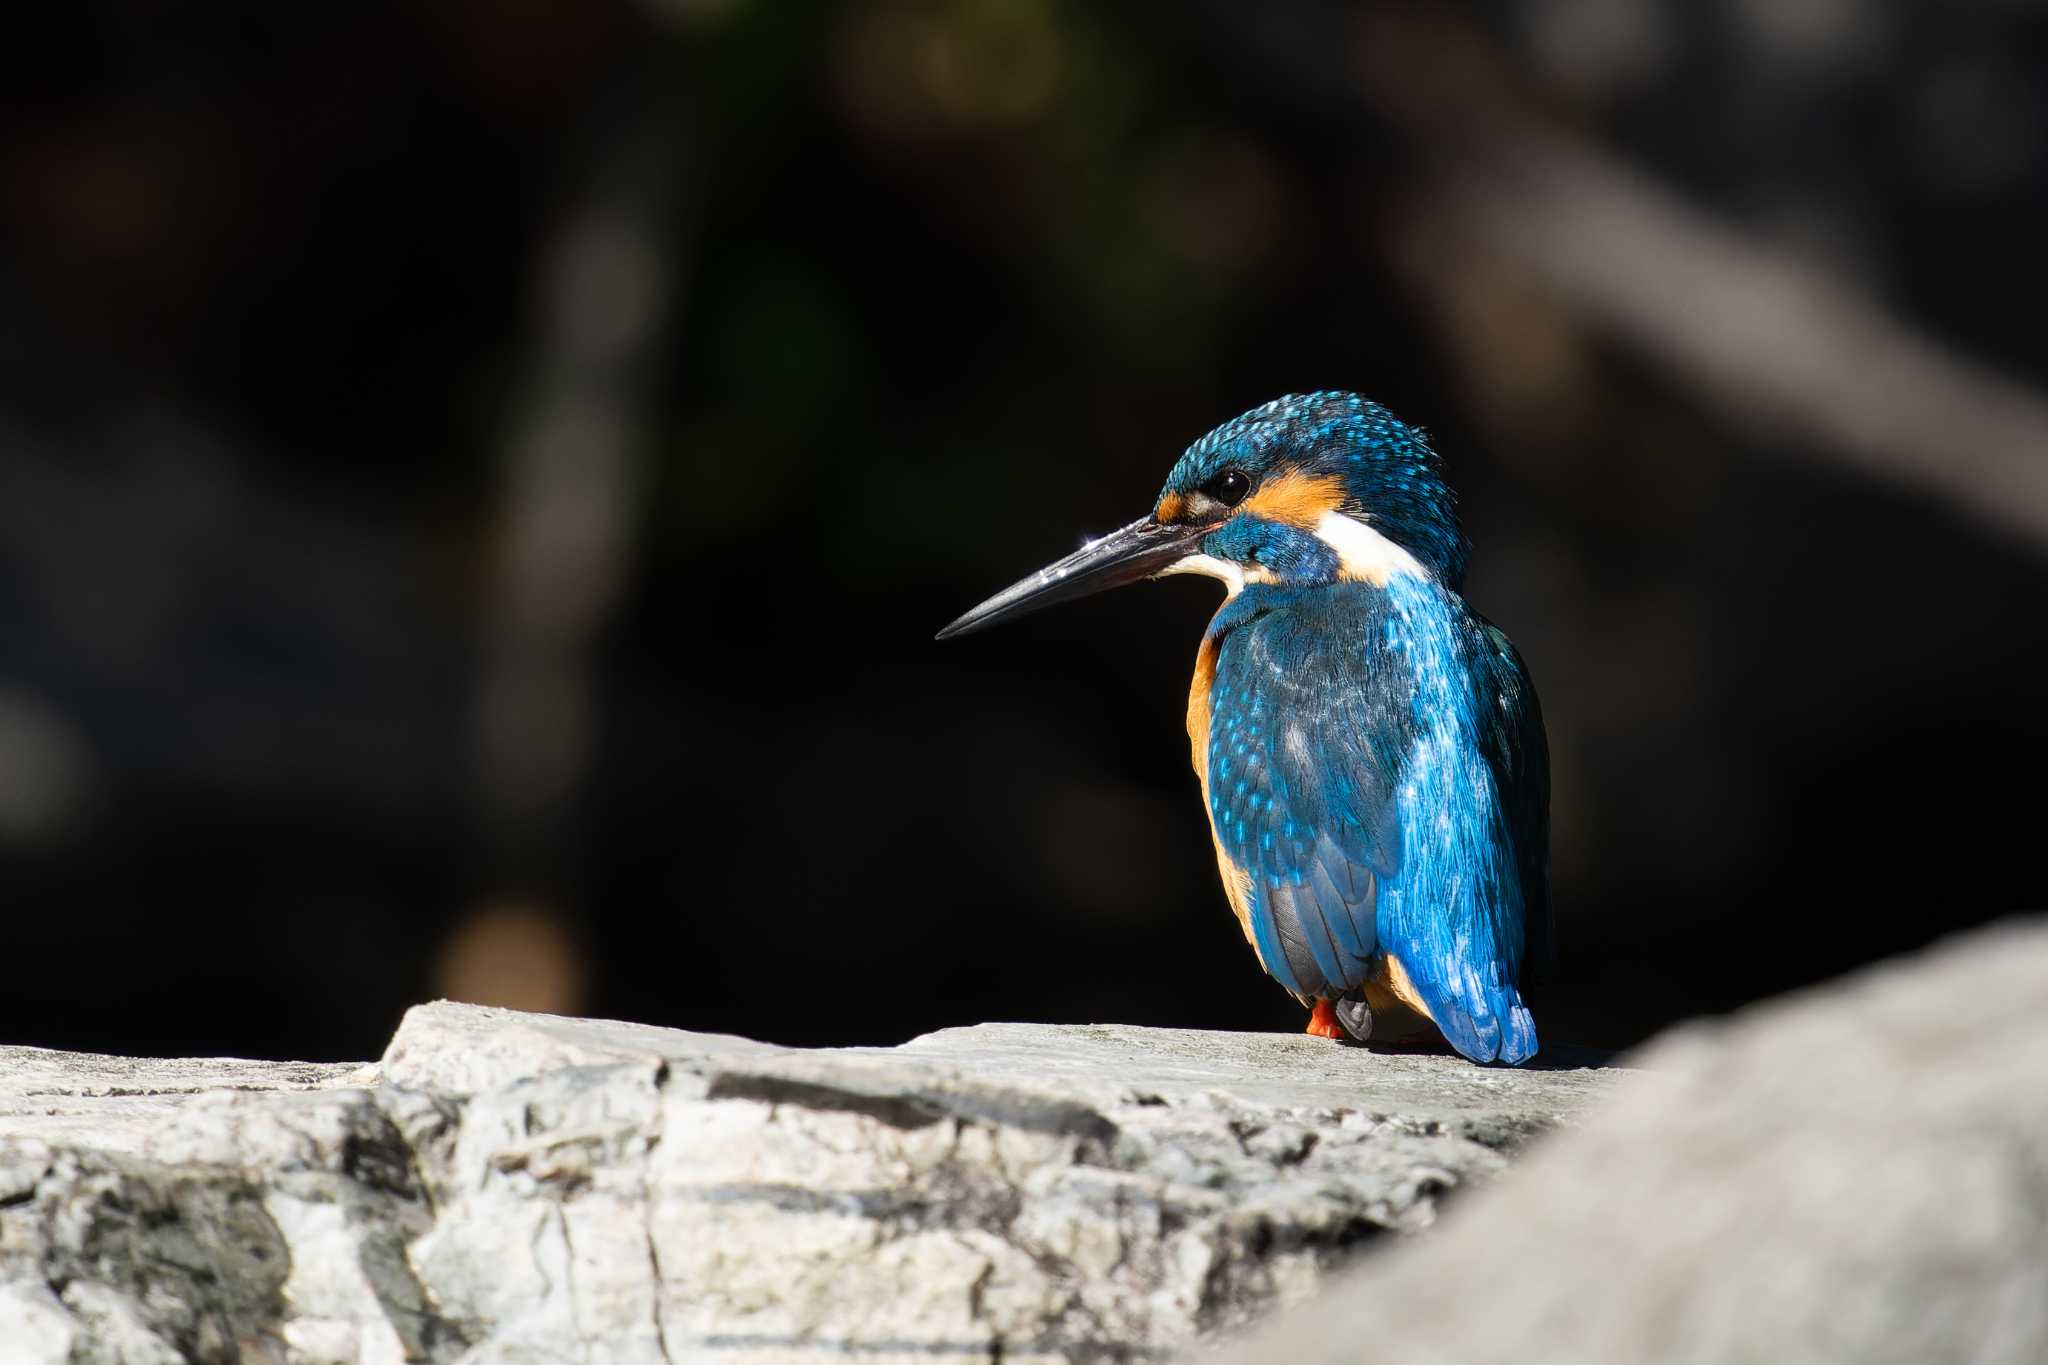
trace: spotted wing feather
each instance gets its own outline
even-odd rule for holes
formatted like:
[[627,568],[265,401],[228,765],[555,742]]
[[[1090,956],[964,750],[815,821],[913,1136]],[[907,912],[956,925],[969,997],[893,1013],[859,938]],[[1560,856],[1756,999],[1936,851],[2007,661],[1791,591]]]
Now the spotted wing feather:
[[1408,708],[1391,704],[1404,690],[1399,660],[1376,666],[1366,645],[1373,624],[1369,613],[1329,609],[1325,592],[1262,602],[1264,609],[1227,628],[1219,646],[1208,759],[1212,824],[1225,853],[1251,876],[1251,927],[1263,964],[1284,986],[1303,998],[1332,997],[1363,983],[1380,951],[1376,908],[1381,882],[1398,871],[1400,839],[1393,795]]

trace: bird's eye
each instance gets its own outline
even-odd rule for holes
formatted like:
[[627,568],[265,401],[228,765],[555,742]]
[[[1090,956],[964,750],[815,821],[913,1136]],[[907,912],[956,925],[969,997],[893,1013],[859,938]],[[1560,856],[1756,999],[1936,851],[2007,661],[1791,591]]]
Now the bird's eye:
[[1201,491],[1215,501],[1227,507],[1235,507],[1241,503],[1250,491],[1250,481],[1244,473],[1235,469],[1225,469],[1204,484]]

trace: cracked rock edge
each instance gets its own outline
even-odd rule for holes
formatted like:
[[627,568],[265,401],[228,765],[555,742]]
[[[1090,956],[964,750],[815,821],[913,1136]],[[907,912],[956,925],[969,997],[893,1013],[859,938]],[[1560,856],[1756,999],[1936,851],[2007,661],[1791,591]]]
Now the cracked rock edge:
[[0,1079],[0,1311],[26,1325],[11,1360],[483,1361],[519,1351],[576,1354],[600,1342],[615,1360],[943,1351],[950,1358],[1146,1359],[1300,1299],[1363,1245],[1430,1225],[1448,1193],[1495,1175],[1524,1139],[1571,1118],[1615,1083],[1616,1072],[1485,1073],[1445,1059],[1381,1057],[1288,1038],[1000,1024],[946,1032],[897,1049],[798,1052],[704,1035],[436,1004],[410,1014],[381,1071],[253,1063],[155,1063],[38,1053]]

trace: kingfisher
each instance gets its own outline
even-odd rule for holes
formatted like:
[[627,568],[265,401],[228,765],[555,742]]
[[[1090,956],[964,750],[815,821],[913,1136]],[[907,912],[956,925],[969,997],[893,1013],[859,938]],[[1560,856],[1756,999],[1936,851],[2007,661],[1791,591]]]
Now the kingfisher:
[[1280,398],[1217,427],[1185,449],[1147,515],[1040,570],[970,610],[938,633],[941,640],[1139,579],[1198,573],[1220,580],[1226,593],[1197,650],[1186,725],[1226,898],[1263,969],[1311,1011],[1306,1032],[1326,1039],[1434,1044],[1438,1038],[1473,1062],[1520,1065],[1538,1053],[1537,1027],[1521,992],[1525,965],[1543,960],[1550,948],[1547,743],[1536,694],[1524,661],[1506,635],[1467,605],[1461,592],[1469,549],[1439,457],[1422,431],[1353,392],[1323,391]]

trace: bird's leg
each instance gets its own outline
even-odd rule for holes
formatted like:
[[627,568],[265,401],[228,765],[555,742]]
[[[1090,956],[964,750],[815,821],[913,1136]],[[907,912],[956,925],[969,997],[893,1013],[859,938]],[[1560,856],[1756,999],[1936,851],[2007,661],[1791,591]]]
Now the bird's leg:
[[1324,999],[1316,999],[1305,1031],[1309,1035],[1335,1040],[1343,1040],[1347,1035],[1333,1012],[1332,1003]]
[[1348,992],[1333,1005],[1333,1013],[1336,1020],[1351,1039],[1361,1043],[1370,1040],[1373,1030],[1373,1012],[1362,991],[1354,990]]

